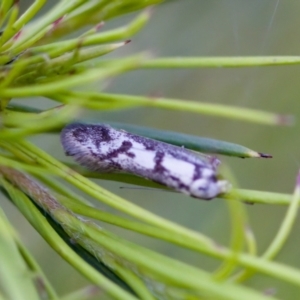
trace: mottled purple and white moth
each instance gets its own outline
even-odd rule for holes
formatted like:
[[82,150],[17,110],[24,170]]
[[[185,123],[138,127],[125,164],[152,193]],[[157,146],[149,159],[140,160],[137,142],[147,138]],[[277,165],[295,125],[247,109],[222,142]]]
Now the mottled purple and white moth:
[[230,184],[225,180],[219,180],[217,176],[217,167],[219,162],[216,158],[201,156],[193,152],[183,148],[126,132],[122,130],[117,130],[105,124],[89,124],[75,123],[66,126],[61,133],[61,141],[66,155],[73,156],[76,161],[82,165],[95,171],[104,172],[121,172],[134,174],[151,180],[164,185],[175,190],[194,197],[204,199],[210,199],[215,197],[219,194],[227,192],[230,188]]

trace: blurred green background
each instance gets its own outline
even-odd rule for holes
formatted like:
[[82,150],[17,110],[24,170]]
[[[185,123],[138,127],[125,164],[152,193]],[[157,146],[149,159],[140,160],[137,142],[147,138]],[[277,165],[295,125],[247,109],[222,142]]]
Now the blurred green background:
[[[84,113],[83,117],[101,121],[107,120],[125,122],[220,139],[238,143],[256,150],[272,154],[274,158],[269,160],[253,159],[224,158],[234,172],[241,188],[289,193],[293,192],[297,171],[300,165],[300,142],[298,138],[300,109],[298,103],[300,66],[285,66],[230,69],[157,70],[148,70],[129,73],[107,83],[106,91],[142,95],[162,95],[166,97],[226,104],[259,109],[294,115],[297,123],[291,127],[273,127],[210,117],[184,112],[177,112],[148,108],[143,108],[120,111]],[[111,55],[111,57],[122,56],[141,51],[149,51],[156,56],[221,56],[266,55],[298,55],[300,47],[299,31],[300,21],[300,1],[254,0],[229,0],[225,1],[209,0],[177,0],[155,7],[151,21],[141,32],[132,38],[132,42]],[[216,199],[209,202],[192,199],[183,195],[167,192],[130,189],[120,189],[120,184],[98,181],[101,185],[114,192],[153,212],[212,237],[221,243],[229,244],[230,224],[227,206],[224,200]],[[54,253],[9,202],[4,201],[4,208],[26,244],[37,259],[60,294],[64,294],[87,284],[86,280]],[[273,238],[287,208],[264,205],[246,205],[251,225],[257,238],[259,250],[261,254]],[[162,242],[110,226],[103,225],[126,238],[176,258],[180,259],[208,270],[213,270],[219,266],[220,262]],[[285,299],[295,299],[298,291],[294,286],[263,276],[257,275],[245,283],[262,291],[274,289],[278,298]],[[300,225],[298,221],[285,247],[279,256],[278,261],[300,268],[299,246],[300,240],[298,232]],[[57,136],[38,136],[31,139],[36,143],[58,158],[65,159]],[[124,24],[133,18],[133,14],[119,19],[108,22],[102,30],[106,30]],[[55,105],[42,99],[32,99],[27,103],[39,107]],[[20,2],[24,9],[33,1],[23,1]],[[98,89],[103,85],[96,83],[93,88]],[[100,204],[96,204],[106,210],[112,210]],[[49,1],[48,8],[57,2]]]

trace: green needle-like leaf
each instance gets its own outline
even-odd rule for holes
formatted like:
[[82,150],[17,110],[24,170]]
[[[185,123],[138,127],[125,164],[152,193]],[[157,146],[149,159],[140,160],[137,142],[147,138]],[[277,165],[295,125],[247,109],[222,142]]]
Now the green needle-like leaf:
[[179,146],[183,146],[189,149],[206,153],[210,153],[221,154],[229,156],[235,156],[243,158],[264,157],[268,158],[272,156],[266,154],[255,151],[240,145],[219,140],[201,137],[170,131],[166,131],[154,129],[153,128],[137,126],[129,124],[113,122],[106,122],[115,128],[122,129],[129,132],[165,142],[168,143]]

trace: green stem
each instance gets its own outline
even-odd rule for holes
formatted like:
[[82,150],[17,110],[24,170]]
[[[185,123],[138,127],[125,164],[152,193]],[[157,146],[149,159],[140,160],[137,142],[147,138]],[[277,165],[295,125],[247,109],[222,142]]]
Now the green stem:
[[[217,279],[224,279],[228,277],[234,270],[238,263],[238,256],[243,250],[244,245],[247,237],[245,233],[245,228],[248,223],[247,217],[247,213],[244,206],[241,202],[228,200],[226,203],[229,211],[231,224],[231,238],[230,249],[233,254],[229,259],[226,259],[219,269],[214,274]],[[229,167],[225,164],[223,167],[223,173],[227,174],[225,176],[233,186],[237,186],[237,182]]]
[[33,24],[28,28],[26,28],[26,32],[9,48],[10,52],[15,55],[29,48],[33,45],[40,39],[49,31],[51,27],[53,22],[54,22],[64,15],[70,12],[75,8],[85,2],[85,0],[77,0],[75,1],[71,1],[67,2],[63,1],[58,4],[51,10],[41,18]]
[[154,296],[152,296],[150,292],[147,288],[142,280],[135,274],[130,270],[126,268],[122,267],[121,267],[116,264],[113,269],[130,285],[141,300],[155,300]]
[[[46,2],[46,0],[35,0],[33,4],[24,12],[22,16],[20,16],[18,20],[15,21],[13,25],[12,30],[1,39],[1,45],[2,45],[7,41],[15,34],[25,25],[37,14],[44,5]],[[0,50],[1,51],[2,51],[6,48],[4,47],[5,48]]]
[[265,252],[262,256],[264,258],[269,259],[273,259],[279,252],[281,250],[290,234],[297,217],[299,205],[300,203],[300,172],[298,175],[296,188],[294,193],[292,197],[285,216],[277,233],[274,239]]
[[46,291],[48,299],[51,300],[57,300],[59,299],[55,291],[47,278],[40,267],[29,252],[20,241],[17,241],[18,247],[18,248],[20,252],[27,264],[34,273],[35,275],[36,280],[37,280],[42,283],[43,287],[43,294]]
[[0,27],[2,28],[4,23],[9,16],[9,11],[12,6],[14,1],[12,0],[9,0],[5,1],[1,1],[0,4],[0,16],[1,14],[0,22]]
[[[243,299],[252,299],[249,297],[254,297],[262,300],[266,299],[258,293],[242,287],[226,283],[222,283],[224,288],[221,292],[219,288],[220,283],[212,279],[207,273],[187,265],[126,241],[102,229],[95,224],[88,222],[84,222],[62,206],[57,201],[47,190],[31,179],[23,174],[12,169],[2,168],[1,171],[12,183],[30,195],[30,197],[58,222],[69,235],[72,238],[78,243],[96,255],[100,255],[101,259],[106,264],[110,265],[114,268],[116,261],[128,268],[131,269],[149,283],[149,280],[155,284],[161,280],[172,287],[174,285],[184,289],[189,289],[193,295],[193,290],[207,293],[217,299],[230,299],[234,300]],[[2,183],[14,201],[21,201],[13,192],[11,186],[2,179]],[[28,209],[28,204],[22,199],[22,204]],[[134,283],[135,278],[131,277]],[[107,250],[103,252],[103,247]]]
[[[193,101],[182,100],[178,99],[160,98],[149,97],[129,95],[113,94],[78,92],[68,92],[65,97],[70,97],[70,99],[82,98],[87,99],[82,105],[88,108],[90,107],[97,108],[97,103],[101,109],[102,102],[121,103],[133,104],[137,106],[155,107],[197,113],[216,116],[217,117],[221,117],[269,125],[286,125],[291,122],[291,118],[287,116],[282,116],[273,113],[227,105],[206,103]],[[3,91],[0,95],[6,96],[10,96],[10,94]]]
[[232,189],[229,193],[221,195],[219,196],[222,198],[234,200],[239,200],[250,203],[251,204],[258,204],[279,205],[289,205],[293,196],[290,194],[277,193],[271,192],[259,191],[243,189]]
[[[81,73],[70,76],[63,77],[60,81],[57,81],[30,85],[23,87],[10,88],[6,88],[0,91],[0,97],[22,97],[31,96],[50,95],[59,92],[64,91],[69,88],[79,86],[97,80],[102,80],[129,70],[133,68],[141,62],[141,56],[128,58],[123,60],[121,64],[113,64],[109,67],[105,68],[100,68],[88,69]],[[84,100],[82,97],[82,103]]]
[[187,57],[158,58],[154,59],[143,62],[142,67],[149,69],[155,68],[156,69],[160,68],[164,69],[169,68],[201,68],[205,67],[214,68],[231,68],[246,67],[265,66],[288,65],[295,65],[300,64],[300,56],[251,56],[249,57],[246,56],[242,57]]
[[[262,257],[268,260],[274,259],[283,247],[290,234],[297,217],[298,210],[300,202],[300,172],[298,175],[296,187],[294,193],[292,197],[285,216],[277,233],[275,237],[267,249],[263,254]],[[243,281],[247,279],[254,274],[254,272],[248,271],[244,271],[233,278],[237,281]]]
[[[6,40],[6,39],[10,38],[10,36],[14,34],[14,25],[18,16],[19,12],[19,6],[16,2],[12,7],[9,16],[8,21],[6,25],[5,30],[0,38],[0,45],[1,47]],[[1,49],[0,52],[3,52],[3,49]]]
[[[188,230],[181,226],[148,212],[137,206],[132,204],[117,196],[112,194],[66,167],[39,149],[24,141],[20,141],[14,146],[24,152],[38,163],[54,171],[59,176],[63,178],[91,196],[113,207],[130,215],[169,232],[171,234],[183,239],[185,243],[197,250],[208,254],[214,257],[223,259],[228,258],[233,254],[227,249],[217,244],[210,239],[199,233]],[[268,275],[277,277],[300,286],[300,271],[287,266],[257,258],[253,256],[245,254],[240,254],[237,258],[238,263],[246,267]]]
[[13,231],[2,210],[0,210],[0,255],[1,259],[0,270],[0,283],[2,290],[9,299],[19,300],[23,300],[25,294],[29,299],[36,300],[40,299],[32,277],[28,268],[18,248],[18,246],[15,240],[15,232]]
[[31,50],[32,52],[37,54],[46,52],[50,57],[55,57],[63,54],[69,51],[76,49],[79,45],[82,47],[87,46],[98,45],[104,43],[109,43],[128,38],[137,33],[145,24],[149,19],[150,14],[149,11],[145,11],[132,21],[129,25],[109,31],[87,36],[81,38],[77,38],[65,41],[34,47]]
[[53,249],[57,252],[68,262],[89,280],[106,291],[116,299],[123,300],[136,300],[138,299],[116,285],[83,260],[83,259],[72,250],[68,246],[45,219],[45,218],[28,198],[20,191],[7,182],[2,179],[1,183],[9,194],[22,213]]

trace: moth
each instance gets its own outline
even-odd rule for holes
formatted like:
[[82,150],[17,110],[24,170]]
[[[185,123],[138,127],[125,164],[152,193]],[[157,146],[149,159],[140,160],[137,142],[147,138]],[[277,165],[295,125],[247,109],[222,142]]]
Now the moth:
[[201,155],[181,147],[176,146],[120,130],[115,129],[105,124],[94,124],[74,123],[66,126],[61,133],[61,141],[66,155],[71,156],[80,164],[94,171],[105,172],[117,172],[130,173],[148,179],[166,186],[177,191],[191,196],[197,198],[209,200],[222,193],[226,193],[230,188],[229,181],[218,179],[217,168],[220,162],[217,158]]

